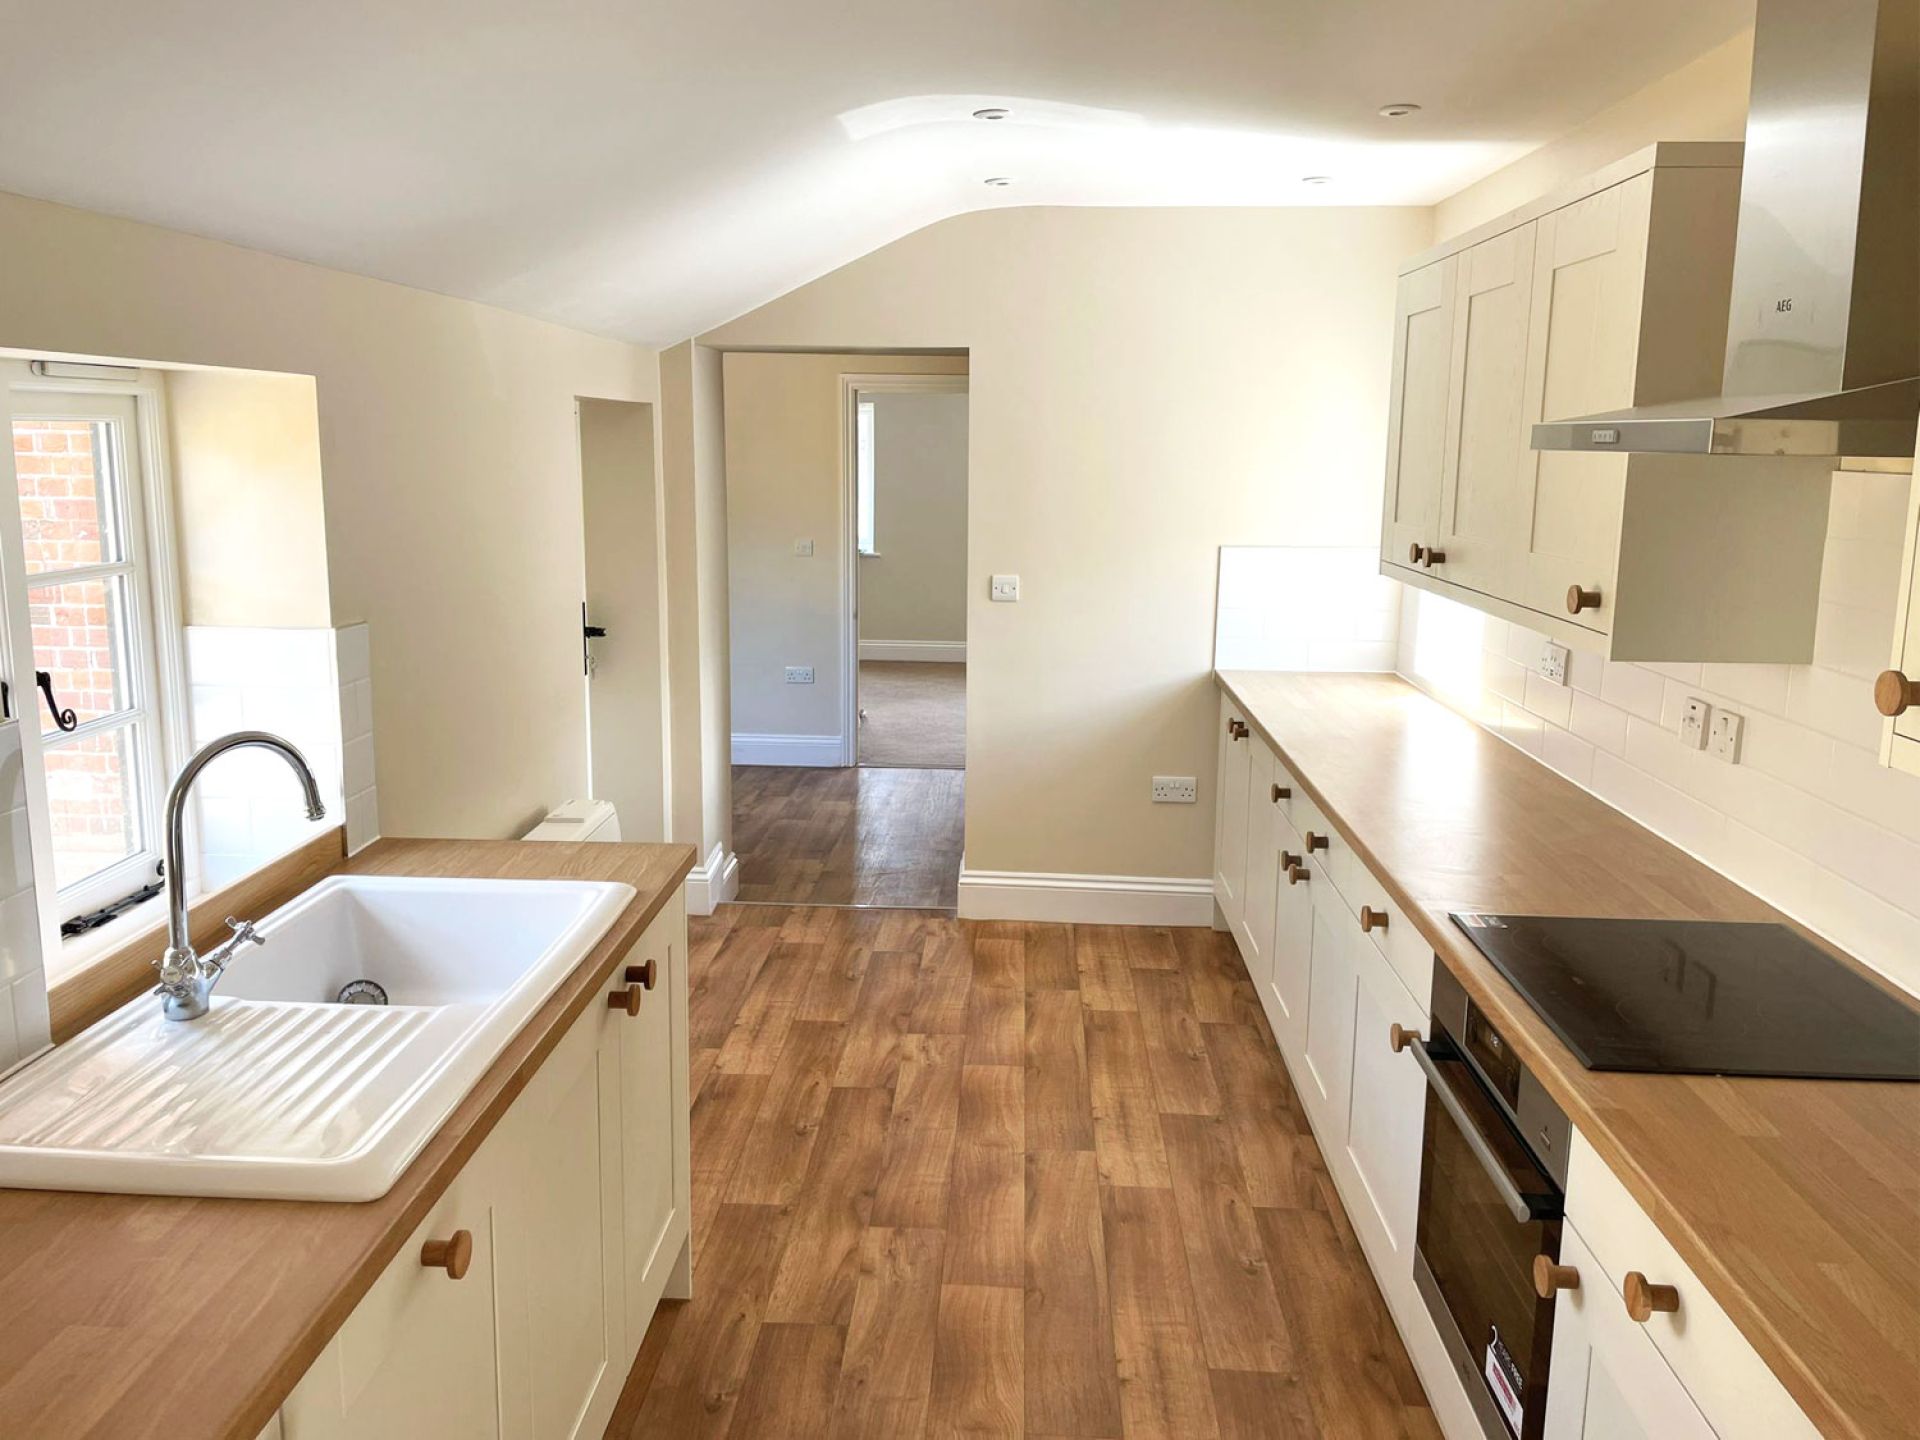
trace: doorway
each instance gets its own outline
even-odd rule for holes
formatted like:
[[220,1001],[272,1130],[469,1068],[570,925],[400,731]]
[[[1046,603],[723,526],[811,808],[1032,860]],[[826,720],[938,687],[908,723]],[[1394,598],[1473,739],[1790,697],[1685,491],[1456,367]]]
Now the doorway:
[[734,848],[740,865],[739,900],[789,904],[954,908],[964,833],[967,563],[967,377],[964,357],[733,353],[722,362],[728,516]]

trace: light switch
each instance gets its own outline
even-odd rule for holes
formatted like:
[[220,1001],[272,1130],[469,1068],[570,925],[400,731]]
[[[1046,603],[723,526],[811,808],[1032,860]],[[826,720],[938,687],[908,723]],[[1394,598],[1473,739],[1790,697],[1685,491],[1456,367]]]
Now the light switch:
[[1016,575],[992,575],[990,585],[990,597],[993,602],[1016,603],[1020,599],[1020,578]]
[[1713,714],[1710,727],[1708,746],[1710,753],[1716,758],[1731,764],[1738,763],[1743,725],[1741,716],[1725,710],[1718,710]]
[[814,543],[812,539],[796,539],[793,543],[793,552],[796,557],[811,557],[814,553]]

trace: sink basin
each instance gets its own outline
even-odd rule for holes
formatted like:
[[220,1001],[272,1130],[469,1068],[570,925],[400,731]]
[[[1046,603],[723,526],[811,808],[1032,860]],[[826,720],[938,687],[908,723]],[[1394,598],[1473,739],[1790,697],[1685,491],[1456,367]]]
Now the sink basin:
[[[361,1201],[383,1195],[532,1013],[608,930],[635,891],[618,883],[339,876],[323,881],[257,925],[266,945],[246,949],[219,983],[208,1016],[185,1022],[167,1021],[146,994],[0,1084],[0,1186],[118,1192]],[[343,986],[370,979],[387,994],[386,1005],[336,1003]]]

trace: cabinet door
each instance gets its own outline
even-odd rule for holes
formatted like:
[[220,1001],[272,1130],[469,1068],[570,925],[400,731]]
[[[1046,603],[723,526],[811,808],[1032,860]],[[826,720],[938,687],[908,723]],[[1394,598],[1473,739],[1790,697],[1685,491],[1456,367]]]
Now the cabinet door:
[[1523,464],[1530,468],[1531,452],[1523,426],[1536,226],[1532,222],[1478,244],[1460,255],[1437,543],[1446,557],[1433,571],[1450,581],[1490,595],[1507,597],[1522,509]]
[[1371,1216],[1355,1215],[1356,1224],[1376,1229],[1395,1258],[1382,1284],[1411,1283],[1413,1246],[1422,1155],[1426,1086],[1423,1074],[1410,1054],[1390,1048],[1391,1025],[1425,1033],[1426,1014],[1372,943],[1361,938],[1351,945],[1358,969],[1347,1151],[1370,1204]]
[[1715,1433],[1641,1328],[1628,1317],[1621,1300],[1576,1231],[1571,1225],[1563,1226],[1560,1262],[1580,1272],[1580,1288],[1557,1293],[1543,1440],[1715,1440]]
[[[1910,680],[1920,680],[1920,478],[1911,482],[1902,586],[1904,605],[1900,618],[1893,667]],[[1898,768],[1920,775],[1920,706],[1910,706],[1905,712],[1893,720],[1890,729],[1888,758]],[[1916,445],[1920,447],[1920,436],[1916,436]]]
[[[1345,1143],[1355,1021],[1355,970],[1345,931],[1353,925],[1339,898],[1328,889],[1330,904],[1316,899],[1313,908],[1313,929],[1305,1053],[1308,1083],[1302,1090],[1323,1150]],[[1316,869],[1310,885],[1325,886],[1324,874]]]
[[1437,539],[1446,430],[1458,255],[1450,257],[1401,277],[1397,293],[1382,537],[1383,559],[1407,567],[1410,546],[1432,547]]
[[1271,974],[1279,845],[1274,831],[1279,812],[1271,797],[1275,772],[1273,754],[1256,738],[1245,742],[1251,750],[1248,784],[1248,847],[1243,916],[1240,934],[1243,959],[1251,981],[1260,988]]
[[503,1182],[497,1264],[500,1278],[502,1351],[509,1365],[501,1383],[508,1434],[543,1440],[602,1434],[626,1375],[620,1257],[619,1046],[606,1027],[628,1019],[596,1000],[567,1033],[513,1107],[509,1160],[512,1174]]
[[637,1350],[663,1291],[686,1231],[685,1207],[689,1179],[676,1137],[675,1115],[685,1110],[676,1031],[682,1031],[685,984],[684,922],[677,904],[657,918],[629,953],[627,965],[653,964],[654,982],[635,1017],[616,1014],[613,1028],[619,1042],[622,1169],[622,1208],[627,1351]]
[[1266,991],[1271,998],[1266,1006],[1277,1042],[1292,1072],[1297,1074],[1304,1055],[1314,927],[1311,881],[1290,882],[1279,862],[1279,851],[1286,851],[1296,860],[1302,857],[1303,844],[1289,822],[1282,818],[1277,826],[1275,922],[1271,964]]
[[[499,1437],[502,1433],[497,1363],[495,1217],[484,1145],[368,1292],[286,1400],[281,1412],[281,1434],[288,1440],[416,1440],[420,1437]],[[420,1251],[427,1240],[452,1240],[461,1229],[471,1236],[471,1260],[463,1276],[455,1281],[444,1268],[424,1267]]]
[[[1527,424],[1629,407],[1634,403],[1652,176],[1644,174],[1544,216],[1537,222],[1525,416]],[[1592,452],[1530,452],[1523,494],[1521,551],[1515,601],[1606,634],[1611,629],[1614,574],[1629,457]],[[1569,615],[1566,592],[1574,586],[1601,592],[1601,606]]]
[[1244,717],[1229,697],[1222,697],[1216,796],[1217,809],[1214,882],[1215,898],[1237,940],[1242,920],[1247,848],[1247,803],[1251,742],[1243,733],[1238,739],[1234,732],[1244,721]]

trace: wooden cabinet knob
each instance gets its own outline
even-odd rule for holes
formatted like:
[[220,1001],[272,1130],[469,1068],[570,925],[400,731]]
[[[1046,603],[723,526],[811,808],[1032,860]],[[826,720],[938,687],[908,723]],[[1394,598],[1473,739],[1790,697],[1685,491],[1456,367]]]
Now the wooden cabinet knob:
[[1899,670],[1889,669],[1878,675],[1874,687],[1874,698],[1876,707],[1882,715],[1891,718],[1901,716],[1909,707],[1920,706],[1920,682],[1909,678]]
[[1370,932],[1374,930],[1387,930],[1389,916],[1383,911],[1377,911],[1363,905],[1359,912],[1359,924],[1362,932]]
[[1228,721],[1228,732],[1231,738],[1237,741],[1246,738],[1249,732],[1246,723],[1234,717]]
[[1650,1283],[1640,1271],[1630,1271],[1624,1277],[1623,1296],[1629,1317],[1636,1322],[1646,1323],[1655,1312],[1672,1313],[1678,1310],[1680,1301],[1678,1290],[1674,1286]]
[[627,965],[624,972],[624,980],[630,986],[638,984],[644,990],[650,991],[655,987],[657,976],[657,961],[650,957],[643,965]]
[[1535,1257],[1533,1268],[1533,1282],[1537,1295],[1546,1300],[1561,1291],[1577,1291],[1580,1287],[1580,1278],[1577,1268],[1556,1263],[1548,1255],[1540,1254]]
[[1302,865],[1302,857],[1282,849],[1279,855],[1279,861],[1283,870],[1291,870]]
[[1425,568],[1431,568],[1436,565],[1444,564],[1447,558],[1445,552],[1436,548],[1428,548],[1425,552],[1422,562]]
[[1302,865],[1297,864],[1290,866],[1287,872],[1288,883],[1291,885],[1305,882],[1310,879],[1310,872]]
[[1602,596],[1600,590],[1586,589],[1574,584],[1568,591],[1566,605],[1569,614],[1579,615],[1584,610],[1601,608]]
[[1321,850],[1327,849],[1329,844],[1328,837],[1309,830],[1303,837],[1308,851]]
[[420,1258],[421,1265],[426,1268],[443,1268],[450,1279],[457,1280],[464,1278],[471,1263],[473,1248],[473,1236],[466,1228],[455,1231],[448,1240],[430,1240],[423,1243]]
[[1389,1048],[1395,1053],[1402,1053],[1410,1043],[1421,1038],[1418,1031],[1405,1028],[1394,1022],[1389,1029]]
[[1276,804],[1283,800],[1291,798],[1292,792],[1291,788],[1274,783],[1270,788],[1271,801]]
[[623,987],[610,992],[607,998],[608,1008],[616,1010],[622,1010],[630,1017],[639,1015],[644,991],[639,983],[628,983]]
[[1428,552],[1426,548],[1415,542],[1409,546],[1409,565],[1420,565],[1424,560]]

